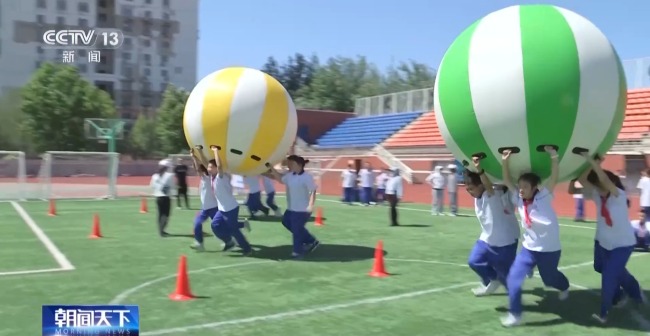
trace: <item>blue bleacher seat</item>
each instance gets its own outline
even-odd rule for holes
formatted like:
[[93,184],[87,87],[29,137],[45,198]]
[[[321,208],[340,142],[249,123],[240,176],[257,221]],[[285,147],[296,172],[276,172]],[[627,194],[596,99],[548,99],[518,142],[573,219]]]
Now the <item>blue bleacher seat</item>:
[[367,116],[347,119],[320,137],[315,143],[321,148],[369,147],[380,143],[416,119],[424,113],[422,112],[409,112],[407,113],[399,113],[374,116]]

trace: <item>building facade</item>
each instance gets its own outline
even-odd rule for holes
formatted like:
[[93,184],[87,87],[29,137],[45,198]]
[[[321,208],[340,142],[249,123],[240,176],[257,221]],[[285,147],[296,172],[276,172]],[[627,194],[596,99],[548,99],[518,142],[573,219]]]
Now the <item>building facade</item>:
[[191,91],[196,82],[198,31],[198,0],[23,0],[19,1],[0,1],[0,91],[22,87],[29,79],[34,71],[44,62],[62,62],[64,50],[43,48],[43,32],[52,29],[72,29],[117,28],[125,34],[121,48],[114,50],[102,50],[98,62],[88,62],[88,50],[75,50],[74,60],[66,59],[69,63],[77,66],[82,76],[112,96],[124,119],[134,119],[140,112],[151,113],[159,104],[164,90],[169,83]]

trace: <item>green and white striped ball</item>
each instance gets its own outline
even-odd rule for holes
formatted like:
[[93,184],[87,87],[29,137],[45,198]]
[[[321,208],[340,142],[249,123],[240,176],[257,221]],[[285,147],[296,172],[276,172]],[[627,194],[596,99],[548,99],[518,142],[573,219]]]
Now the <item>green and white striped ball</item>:
[[626,80],[620,60],[614,48],[604,34],[592,23],[576,13],[552,5],[523,5],[509,7],[492,13],[474,23],[457,37],[444,56],[440,66],[435,88],[435,110],[438,126],[447,146],[458,160],[471,162],[473,154],[485,153],[482,165],[489,176],[496,181],[502,181],[500,148],[518,147],[520,152],[511,156],[512,177],[516,179],[521,173],[533,171],[545,179],[551,174],[549,154],[537,151],[540,145],[557,145],[560,161],[560,180],[570,180],[586,169],[585,160],[572,152],[574,148],[584,148],[595,154],[604,154],[612,147],[622,126],[626,101]]

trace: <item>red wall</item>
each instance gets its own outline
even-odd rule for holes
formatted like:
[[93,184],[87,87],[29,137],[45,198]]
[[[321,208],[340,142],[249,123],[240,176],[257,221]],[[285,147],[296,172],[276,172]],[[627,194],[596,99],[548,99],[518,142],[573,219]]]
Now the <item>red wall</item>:
[[318,110],[301,109],[297,110],[298,124],[299,129],[303,126],[308,126],[308,139],[302,139],[311,144],[315,143],[316,140],[326,132],[338,125],[348,118],[356,116],[354,113],[346,112],[328,111]]

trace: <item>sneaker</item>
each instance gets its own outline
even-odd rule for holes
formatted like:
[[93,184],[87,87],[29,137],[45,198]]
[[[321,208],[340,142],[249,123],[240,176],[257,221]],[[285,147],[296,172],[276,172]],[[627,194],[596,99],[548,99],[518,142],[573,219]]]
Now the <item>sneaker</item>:
[[191,248],[197,251],[197,252],[201,252],[205,251],[204,245],[203,244],[198,242],[194,242],[190,247]]
[[592,314],[591,318],[602,324],[606,324],[607,322],[607,318],[605,317],[603,317],[598,314]]
[[447,215],[450,216],[455,217],[458,215],[454,213],[450,213],[450,214]]
[[564,301],[564,300],[568,299],[569,295],[569,289],[562,291],[559,292],[559,296],[558,297],[560,301]]
[[306,253],[310,253],[317,249],[320,244],[321,243],[317,240],[315,240],[312,244],[308,244],[306,247]]
[[521,324],[521,317],[515,316],[514,314],[510,313],[509,314],[501,318],[501,322],[502,326],[507,327],[511,327],[516,326]]
[[278,209],[274,210],[274,215],[277,217],[283,217],[283,214],[280,208],[276,208]]
[[501,286],[500,282],[496,280],[492,280],[487,286],[482,286],[472,289],[472,293],[473,292],[475,296],[484,296],[492,294]]
[[224,245],[222,251],[225,252],[230,250],[237,246],[234,240],[231,240],[231,241],[225,244]]
[[252,229],[250,223],[247,219],[244,219],[243,223],[243,227],[247,232],[251,232]]

